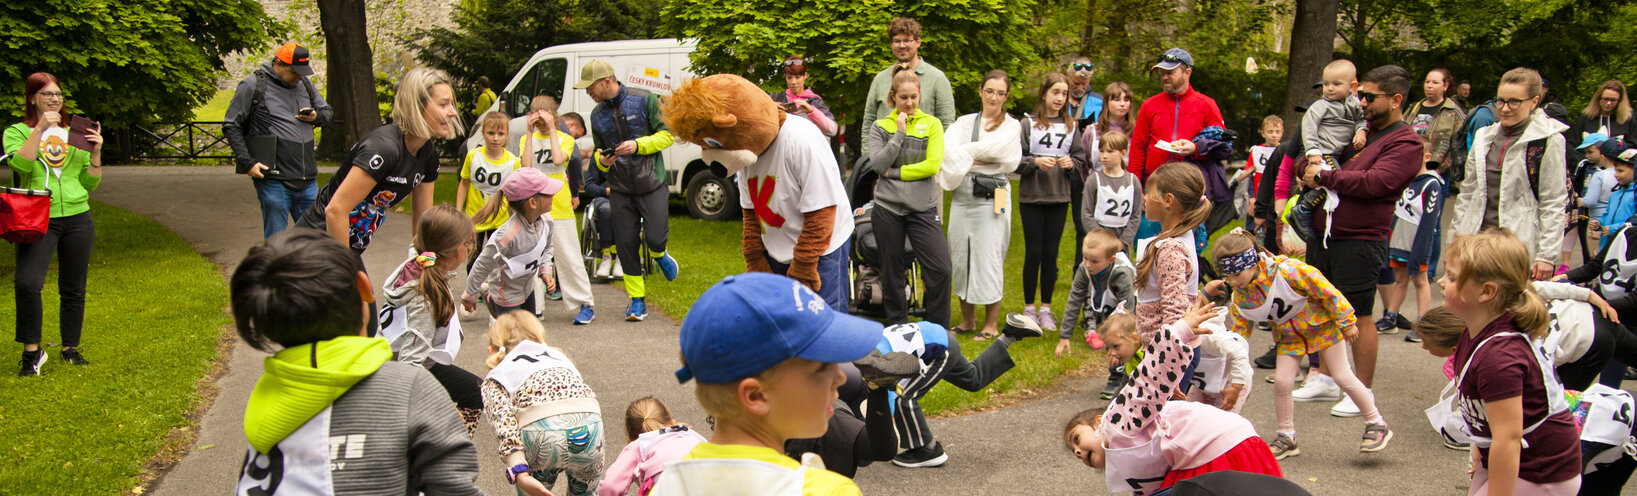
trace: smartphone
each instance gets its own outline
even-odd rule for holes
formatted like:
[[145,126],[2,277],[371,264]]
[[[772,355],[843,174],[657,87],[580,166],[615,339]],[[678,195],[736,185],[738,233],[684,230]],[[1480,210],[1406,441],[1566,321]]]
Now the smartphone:
[[798,110],[799,106],[793,102],[780,103],[779,106],[783,111],[788,112],[794,112]]
[[311,115],[316,113],[316,110],[313,108],[307,107],[309,108],[302,108],[297,112],[301,115]]

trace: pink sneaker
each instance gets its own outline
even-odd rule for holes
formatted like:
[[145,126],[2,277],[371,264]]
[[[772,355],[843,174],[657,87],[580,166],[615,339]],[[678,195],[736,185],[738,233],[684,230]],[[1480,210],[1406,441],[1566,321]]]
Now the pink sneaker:
[[1102,340],[1097,332],[1092,330],[1088,330],[1086,336],[1086,343],[1094,350],[1101,350],[1105,347],[1105,343]]
[[1026,306],[1022,313],[1023,316],[1035,321],[1038,322],[1038,312],[1032,307]]
[[1562,275],[1566,274],[1569,270],[1569,266],[1565,265],[1560,265],[1556,272],[1556,275]]

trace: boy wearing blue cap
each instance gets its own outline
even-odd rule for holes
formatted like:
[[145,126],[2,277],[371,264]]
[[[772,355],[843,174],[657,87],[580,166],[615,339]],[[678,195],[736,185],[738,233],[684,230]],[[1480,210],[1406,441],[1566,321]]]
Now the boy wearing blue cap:
[[845,377],[838,365],[865,357],[882,337],[882,325],[830,309],[820,296],[791,278],[764,272],[729,276],[709,289],[697,300],[682,325],[680,339],[683,367],[676,372],[679,383],[697,379],[696,396],[704,409],[717,420],[710,440],[695,447],[684,459],[670,465],[655,485],[653,495],[724,494],[766,494],[855,495],[861,492],[851,480],[825,469],[817,455],[805,456],[801,463],[782,454],[786,439],[822,437]]
[[1637,149],[1627,147],[1611,139],[1599,145],[1600,153],[1612,164],[1613,174],[1616,184],[1610,193],[1603,215],[1591,222],[1590,229],[1604,235],[1600,243],[1600,249],[1608,244],[1610,235],[1629,223],[1633,215],[1637,213],[1637,187],[1633,186],[1634,175],[1633,164],[1637,159]]

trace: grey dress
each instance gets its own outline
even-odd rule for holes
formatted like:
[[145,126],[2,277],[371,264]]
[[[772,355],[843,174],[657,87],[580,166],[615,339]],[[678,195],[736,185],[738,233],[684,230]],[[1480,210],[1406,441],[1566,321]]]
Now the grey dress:
[[993,165],[974,165],[952,193],[947,236],[951,256],[953,292],[961,301],[976,305],[986,305],[1000,302],[1004,291],[1004,264],[1011,237],[1012,216],[1009,206],[1005,213],[997,214],[994,210],[994,200],[973,196],[972,178],[974,174],[1009,175],[1015,170],[1021,158],[1021,149],[1017,145],[1022,125],[1009,115],[995,131],[987,131],[979,127],[978,140],[972,140],[979,113],[959,117],[945,136],[946,148],[964,147],[975,161],[989,163]]

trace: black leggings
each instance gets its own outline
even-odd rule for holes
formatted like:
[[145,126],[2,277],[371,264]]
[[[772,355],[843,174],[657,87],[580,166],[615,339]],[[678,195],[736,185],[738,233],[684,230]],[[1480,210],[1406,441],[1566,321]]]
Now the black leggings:
[[[908,323],[908,295],[906,291],[907,276],[911,267],[907,258],[913,257],[920,266],[925,320],[945,327],[949,326],[951,290],[951,265],[949,251],[938,216],[934,211],[912,212],[903,216],[895,215],[884,208],[876,207],[870,219],[876,236],[882,277],[883,304],[888,324]],[[913,250],[905,252],[906,240]]]
[[95,237],[95,227],[89,211],[74,215],[50,219],[47,232],[41,239],[34,243],[16,245],[16,272],[14,282],[16,309],[15,341],[25,344],[39,344],[42,338],[43,308],[41,293],[53,255],[58,258],[59,325],[63,348],[79,346],[83,327],[88,269]]
[[442,385],[458,408],[481,410],[484,406],[481,391],[482,379],[460,367],[438,363],[433,363],[427,368],[438,382]]
[[1043,204],[1021,203],[1019,208],[1024,236],[1025,248],[1023,275],[1024,304],[1029,305],[1035,303],[1035,291],[1038,286],[1043,304],[1050,305],[1058,274],[1057,262],[1059,246],[1065,226],[1065,218],[1069,204],[1065,203]]

